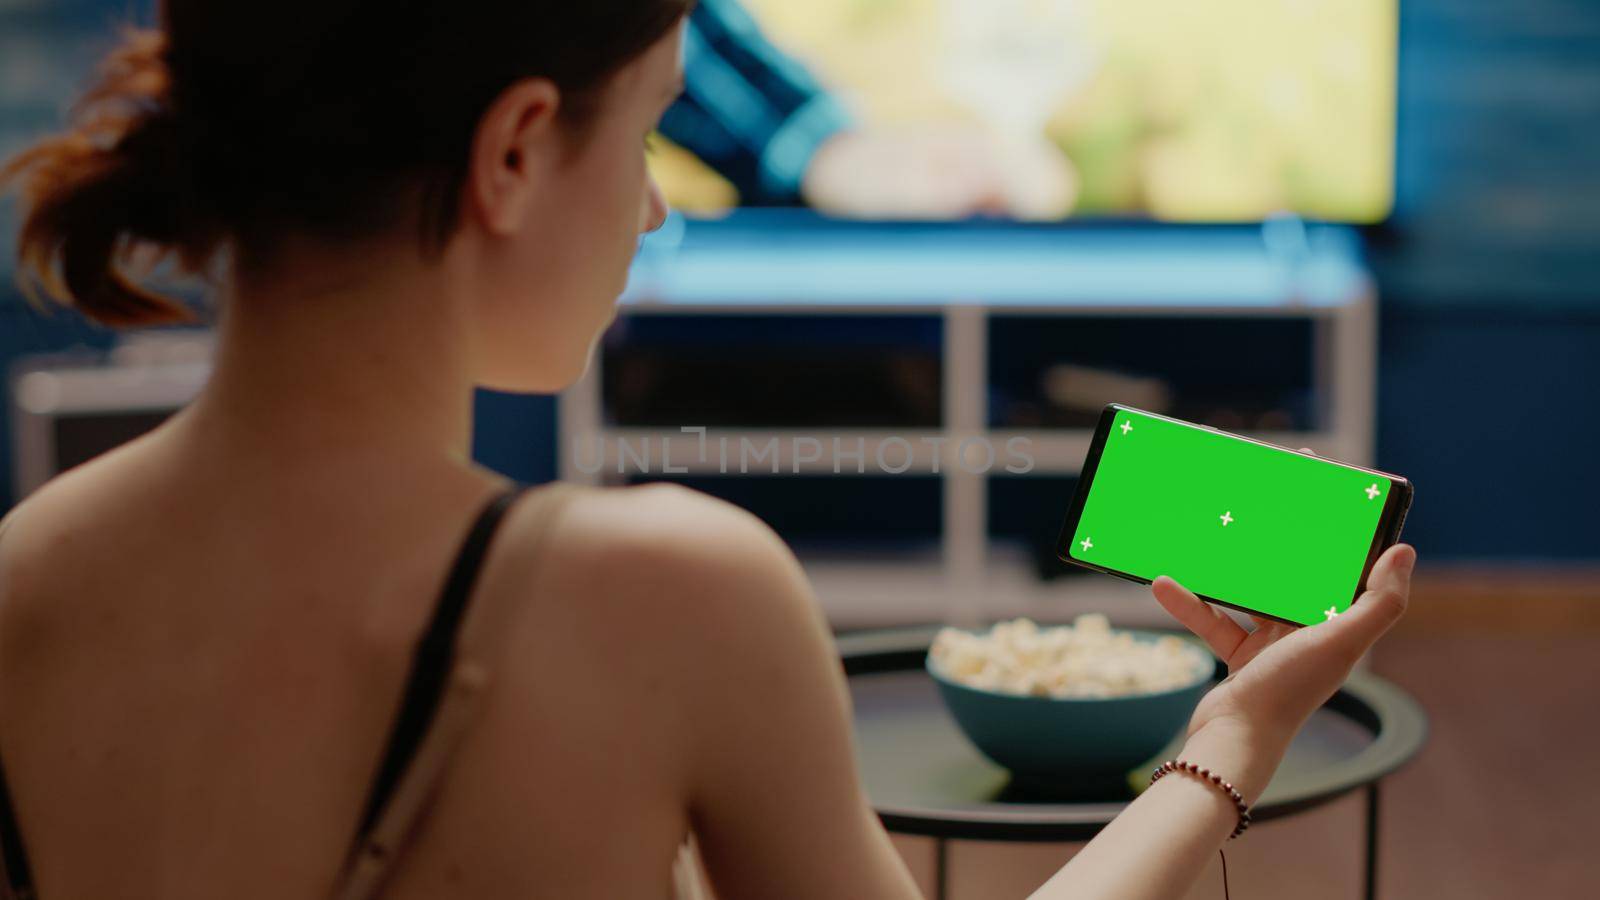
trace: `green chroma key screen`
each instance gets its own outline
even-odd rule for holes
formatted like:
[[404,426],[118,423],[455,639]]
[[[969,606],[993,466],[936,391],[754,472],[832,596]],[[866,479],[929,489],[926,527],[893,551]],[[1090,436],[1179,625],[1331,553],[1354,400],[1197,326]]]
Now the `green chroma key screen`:
[[1355,596],[1392,482],[1384,477],[1315,458],[1227,436],[1203,428],[1119,409],[1109,431],[1069,548],[1072,558],[1148,580],[1168,574],[1196,594],[1303,624],[1321,622],[1347,608]]

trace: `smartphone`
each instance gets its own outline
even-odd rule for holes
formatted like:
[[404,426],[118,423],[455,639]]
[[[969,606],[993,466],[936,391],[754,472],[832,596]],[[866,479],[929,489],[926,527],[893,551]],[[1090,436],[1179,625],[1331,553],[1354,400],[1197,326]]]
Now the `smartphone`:
[[1348,608],[1365,588],[1366,579],[1382,551],[1397,542],[1414,493],[1408,479],[1112,403],[1100,416],[1056,549],[1061,560],[1146,585],[1166,574],[1208,602],[1296,625],[1324,622]]

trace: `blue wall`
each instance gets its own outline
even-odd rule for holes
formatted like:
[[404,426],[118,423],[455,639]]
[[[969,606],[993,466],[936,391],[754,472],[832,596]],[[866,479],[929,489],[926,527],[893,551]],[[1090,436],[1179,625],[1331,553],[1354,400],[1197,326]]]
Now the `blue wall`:
[[1421,306],[1441,311],[1483,308],[1535,313],[1552,309],[1595,311],[1600,295],[1600,4],[1591,0],[1404,0],[1402,4],[1396,225],[1379,257],[1386,300],[1403,307]]
[[1382,320],[1378,466],[1412,477],[1418,491],[1405,533],[1421,553],[1435,559],[1600,559],[1600,475],[1596,469],[1600,439],[1600,316],[1595,313],[1560,315],[1489,309],[1477,313],[1414,311],[1391,306]]
[[1408,0],[1402,2],[1397,207],[1393,224],[1372,235],[1383,300],[1379,464],[1413,476],[1419,486],[1407,536],[1436,558],[1600,558],[1600,479],[1594,469],[1600,438],[1600,3],[1593,0]]

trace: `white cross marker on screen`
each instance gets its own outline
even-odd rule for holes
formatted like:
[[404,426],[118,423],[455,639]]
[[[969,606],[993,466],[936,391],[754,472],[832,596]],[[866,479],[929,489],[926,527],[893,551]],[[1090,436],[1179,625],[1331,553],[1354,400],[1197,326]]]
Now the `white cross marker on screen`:
[[1378,495],[1381,492],[1375,483],[1366,489],[1364,489],[1370,499],[1375,499]]
[[1220,517],[1224,526],[1225,527],[1234,520],[1231,515],[1231,511],[1226,512]]
[[1124,421],[1120,427],[1124,435],[1128,434],[1132,429],[1131,423]]
[[1340,614],[1336,607],[1330,606],[1324,613],[1326,620],[1330,620]]
[[1091,541],[1087,536],[1083,541],[1080,542],[1085,552],[1094,546]]

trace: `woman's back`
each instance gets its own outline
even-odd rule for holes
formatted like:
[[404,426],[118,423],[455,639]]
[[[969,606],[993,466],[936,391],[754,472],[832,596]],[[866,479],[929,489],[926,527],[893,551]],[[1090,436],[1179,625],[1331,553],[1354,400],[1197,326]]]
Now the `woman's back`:
[[[252,476],[196,455],[179,422],[49,484],[7,521],[0,544],[0,747],[36,881],[46,897],[320,897],[326,894],[344,863],[401,698],[410,658],[469,523],[495,485],[482,475],[407,477],[405,471],[370,472],[364,484],[317,484],[340,472],[303,467]],[[559,895],[565,897],[671,896],[671,864],[688,827],[682,740],[662,678],[651,678],[656,634],[630,626],[644,597],[616,595],[583,571],[604,548],[620,493],[639,523],[670,506],[713,506],[675,490],[585,491],[539,547],[522,546],[535,524],[512,508],[489,554],[472,603],[519,606],[495,669],[495,690],[446,772],[437,801],[395,870],[387,896]]]

